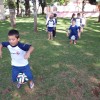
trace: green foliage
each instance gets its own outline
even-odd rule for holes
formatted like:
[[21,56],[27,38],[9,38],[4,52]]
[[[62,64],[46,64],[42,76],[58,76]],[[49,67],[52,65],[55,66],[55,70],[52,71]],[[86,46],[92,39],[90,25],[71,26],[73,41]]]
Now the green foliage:
[[59,4],[66,4],[71,0],[57,0],[61,3]]
[[46,0],[47,3],[52,4],[55,2],[59,2],[61,5],[64,4],[66,5],[70,0]]

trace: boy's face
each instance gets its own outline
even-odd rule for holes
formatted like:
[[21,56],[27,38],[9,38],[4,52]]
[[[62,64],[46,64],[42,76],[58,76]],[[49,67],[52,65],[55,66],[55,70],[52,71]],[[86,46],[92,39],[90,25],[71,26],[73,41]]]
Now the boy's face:
[[18,43],[20,39],[18,37],[18,39],[14,36],[16,35],[11,35],[13,36],[8,36],[9,42],[12,46],[18,45],[16,44]]

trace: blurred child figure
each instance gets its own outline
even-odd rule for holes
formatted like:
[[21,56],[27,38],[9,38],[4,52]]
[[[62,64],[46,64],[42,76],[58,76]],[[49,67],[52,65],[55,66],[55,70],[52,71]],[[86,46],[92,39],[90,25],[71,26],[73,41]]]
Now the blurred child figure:
[[77,14],[76,23],[77,28],[78,26],[79,31],[78,35],[80,39],[81,35],[81,30],[82,20],[80,14],[80,13]]
[[82,15],[82,23],[81,28],[81,32],[83,32],[83,29],[86,24],[86,19],[84,15],[84,12]]
[[75,15],[76,17],[75,13],[73,13],[71,19],[71,24],[73,19],[74,21],[75,19]]
[[56,37],[56,31],[57,19],[57,15],[58,14],[54,13],[53,14],[54,26],[53,33],[53,37]]
[[46,23],[48,34],[48,40],[53,40],[53,35],[54,25],[55,23],[53,19],[53,15],[52,13]]
[[67,36],[69,36],[70,42],[71,45],[72,43],[76,44],[78,37],[79,30],[77,26],[76,27],[76,23],[75,20],[72,20],[72,25],[70,26],[68,31]]

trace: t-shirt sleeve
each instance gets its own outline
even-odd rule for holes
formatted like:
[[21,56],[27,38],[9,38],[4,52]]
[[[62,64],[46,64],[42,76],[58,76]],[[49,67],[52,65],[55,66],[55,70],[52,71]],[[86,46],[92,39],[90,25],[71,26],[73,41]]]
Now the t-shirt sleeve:
[[21,42],[19,46],[22,50],[27,51],[28,51],[31,46],[32,45],[22,43]]
[[9,44],[9,42],[3,42],[1,43],[3,47],[7,47]]

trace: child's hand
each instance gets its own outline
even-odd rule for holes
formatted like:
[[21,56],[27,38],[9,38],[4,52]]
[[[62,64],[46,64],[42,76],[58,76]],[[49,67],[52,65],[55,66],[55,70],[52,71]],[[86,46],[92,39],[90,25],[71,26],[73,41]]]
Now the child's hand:
[[66,32],[67,38],[69,36],[68,32],[67,34]]
[[2,52],[0,50],[0,58],[2,58]]
[[30,58],[30,53],[27,52],[24,56],[25,60],[26,59]]

